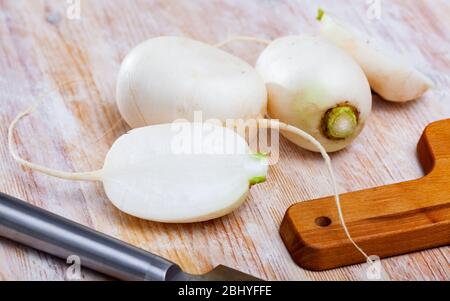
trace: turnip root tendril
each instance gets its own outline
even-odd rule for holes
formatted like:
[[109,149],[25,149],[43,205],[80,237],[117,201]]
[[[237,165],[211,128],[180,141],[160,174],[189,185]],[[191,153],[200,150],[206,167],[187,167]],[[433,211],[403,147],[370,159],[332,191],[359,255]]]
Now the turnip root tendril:
[[66,172],[56,170],[52,169],[36,164],[30,162],[25,160],[19,156],[14,145],[14,141],[13,137],[15,128],[19,120],[26,116],[30,114],[36,109],[33,105],[32,107],[21,113],[13,120],[9,127],[8,132],[8,143],[9,151],[13,158],[19,163],[27,167],[45,174],[59,178],[64,179],[70,180],[85,181],[97,181],[101,179],[100,174],[101,170],[97,171],[76,173]]
[[293,126],[280,122],[276,120],[266,119],[261,119],[257,121],[260,128],[278,128],[282,131],[290,132],[301,137],[305,139],[314,145],[320,152],[325,162],[330,176],[333,184],[333,191],[335,199],[339,217],[342,227],[347,237],[350,241],[361,254],[366,258],[368,262],[372,263],[372,260],[365,252],[353,239],[346,225],[341,206],[339,194],[337,187],[336,180],[332,166],[330,157],[324,148],[314,137],[302,130]]
[[269,45],[271,42],[271,40],[264,39],[255,37],[247,36],[234,36],[222,42],[221,42],[214,45],[214,47],[219,48],[226,46],[226,45],[235,41],[245,41],[258,43],[266,45]]

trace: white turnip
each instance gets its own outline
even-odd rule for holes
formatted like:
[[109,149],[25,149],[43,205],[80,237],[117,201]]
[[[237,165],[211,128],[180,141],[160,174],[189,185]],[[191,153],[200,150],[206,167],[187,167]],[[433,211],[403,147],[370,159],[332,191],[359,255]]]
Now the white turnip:
[[373,90],[386,100],[397,102],[403,102],[413,100],[419,98],[429,89],[433,86],[433,82],[420,72],[415,69],[413,65],[409,62],[401,55],[380,41],[376,41],[341,21],[333,17],[321,10],[320,10],[317,18],[320,22],[319,31],[321,36],[327,39],[350,54],[358,63],[364,71],[368,79]]
[[180,37],[156,37],[148,40],[140,44],[129,53],[122,64],[117,80],[116,99],[120,113],[127,123],[134,128],[142,126],[172,122],[178,119],[184,119],[193,121],[194,111],[201,111],[205,120],[213,118],[223,121],[227,119],[246,119],[264,116],[267,102],[267,93],[262,79],[250,65],[242,60],[210,45],[186,38]]
[[[280,38],[272,42],[261,54],[256,65],[256,69],[265,81],[268,92],[268,112],[269,116],[307,132],[320,142],[328,152],[340,150],[352,142],[361,131],[370,113],[372,98],[368,81],[358,64],[345,52],[328,42],[320,38],[312,36],[290,36]],[[317,148],[308,141],[288,132],[282,132],[288,139],[305,148],[316,152]]]

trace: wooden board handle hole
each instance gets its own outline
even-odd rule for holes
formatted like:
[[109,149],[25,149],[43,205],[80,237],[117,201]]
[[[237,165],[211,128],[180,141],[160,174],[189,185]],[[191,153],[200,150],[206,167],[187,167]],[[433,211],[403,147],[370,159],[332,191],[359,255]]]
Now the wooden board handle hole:
[[331,225],[332,222],[330,218],[325,216],[322,216],[315,219],[315,224],[319,226],[320,227],[326,227],[330,225]]

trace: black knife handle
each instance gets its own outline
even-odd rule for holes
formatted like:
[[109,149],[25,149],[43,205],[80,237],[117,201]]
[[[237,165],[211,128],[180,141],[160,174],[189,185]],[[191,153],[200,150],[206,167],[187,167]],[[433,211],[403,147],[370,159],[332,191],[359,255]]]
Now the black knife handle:
[[180,268],[175,264],[158,256],[96,231],[7,195],[0,193],[0,235],[9,239],[56,256],[65,260],[70,256],[74,255],[80,258],[82,267],[87,267],[118,279],[125,280],[147,280],[162,281],[170,279],[171,275],[179,272]]

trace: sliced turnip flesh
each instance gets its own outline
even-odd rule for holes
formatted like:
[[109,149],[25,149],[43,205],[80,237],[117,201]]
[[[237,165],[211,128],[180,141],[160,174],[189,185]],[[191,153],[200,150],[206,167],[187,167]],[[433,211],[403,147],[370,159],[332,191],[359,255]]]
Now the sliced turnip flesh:
[[[105,190],[110,200],[122,211],[141,218],[165,222],[192,222],[212,219],[229,213],[241,205],[246,197],[250,184],[260,181],[266,177],[268,167],[265,159],[251,153],[245,140],[231,130],[211,124],[186,123],[181,125],[191,131],[203,134],[203,141],[211,141],[214,145],[208,142],[203,144],[199,154],[187,154],[179,153],[178,146],[173,145],[177,134],[170,124],[159,125],[135,129],[117,140],[106,157],[102,175]],[[233,151],[229,153],[211,151],[211,147],[222,147],[228,144],[233,144]]]

